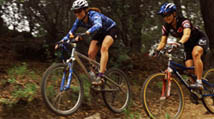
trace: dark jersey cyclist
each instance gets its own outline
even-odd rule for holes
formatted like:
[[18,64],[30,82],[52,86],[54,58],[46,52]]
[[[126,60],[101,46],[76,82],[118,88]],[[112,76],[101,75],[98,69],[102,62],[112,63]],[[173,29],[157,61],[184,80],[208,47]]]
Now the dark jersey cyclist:
[[[93,34],[93,37],[90,43],[89,49],[88,51],[88,55],[91,59],[95,59],[99,49],[99,46],[101,46],[101,53],[100,66],[99,73],[97,76],[96,80],[93,81],[92,84],[97,85],[98,85],[102,84],[103,78],[102,78],[105,71],[108,60],[108,50],[115,40],[116,40],[118,31],[116,25],[116,24],[113,20],[106,16],[102,14],[98,8],[89,8],[88,6],[88,2],[85,0],[76,0],[73,2],[72,9],[76,17],[77,17],[74,23],[72,28],[69,32],[63,39],[64,40],[71,38],[74,38],[75,31],[80,27],[88,28],[87,29],[86,34],[89,35]],[[82,39],[77,37],[76,40]]]
[[169,34],[170,34],[175,37],[180,39],[176,45],[177,45],[177,47],[181,46],[182,44],[184,45],[185,57],[185,65],[188,67],[195,66],[195,74],[197,78],[196,82],[190,85],[190,87],[203,89],[202,81],[201,81],[203,69],[203,63],[201,59],[205,54],[208,49],[208,39],[206,35],[198,29],[191,24],[190,20],[182,17],[176,17],[176,8],[175,4],[171,3],[164,3],[161,7],[159,12],[157,13],[162,16],[165,23],[162,27],[162,35],[161,40],[156,50],[159,51],[166,45],[167,39]]

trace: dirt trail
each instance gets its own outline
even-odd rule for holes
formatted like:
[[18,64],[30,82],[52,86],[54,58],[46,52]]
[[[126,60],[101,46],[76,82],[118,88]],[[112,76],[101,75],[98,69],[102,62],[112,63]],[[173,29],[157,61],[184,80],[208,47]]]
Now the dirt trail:
[[[108,110],[103,101],[100,94],[94,95],[92,101],[86,103],[84,102],[80,109],[74,114],[71,116],[66,117],[58,116],[53,113],[47,108],[42,100],[40,95],[37,97],[40,97],[36,99],[30,103],[22,102],[19,103],[13,107],[12,108],[7,106],[3,105],[0,104],[0,119],[83,119],[92,115],[98,113],[101,115],[101,119],[134,119],[136,118],[131,118],[131,115],[138,114],[141,118],[138,119],[148,119],[148,118],[144,111],[141,103],[139,98],[140,90],[140,85],[136,86],[132,88],[132,103],[130,107],[129,106],[130,112],[126,112],[119,114],[112,113],[112,112]],[[185,97],[185,106],[183,114],[181,119],[214,119],[214,115],[210,114],[208,114],[206,110],[203,106],[202,104],[196,105],[192,103],[191,103],[189,98],[186,94]]]
[[[100,114],[102,119],[137,119],[130,116],[136,115],[140,116],[140,119],[149,119],[144,111],[141,103],[139,97],[141,86],[140,84],[143,84],[143,80],[149,75],[146,71],[150,71],[151,75],[152,70],[155,66],[159,68],[160,67],[155,64],[148,63],[150,59],[148,59],[147,64],[142,64],[141,60],[133,60],[136,65],[134,66],[135,72],[132,76],[138,76],[138,79],[140,79],[137,84],[131,84],[132,96],[132,103],[129,108],[130,112],[129,111],[119,114],[115,114],[108,110],[103,101],[100,95],[92,96],[96,98],[91,102],[84,103],[81,107],[76,113],[71,116],[66,117],[58,116],[51,112],[45,105],[41,98],[41,94],[38,94],[38,98],[34,99],[31,103],[27,103],[21,100],[16,106],[10,107],[6,105],[0,104],[0,119],[83,119],[87,117],[96,113]],[[206,110],[202,104],[196,105],[190,102],[188,95],[185,95],[185,106],[183,114],[181,119],[214,119],[214,114],[208,114]],[[7,71],[11,66],[24,61],[16,61],[12,56],[11,50],[9,45],[0,44],[0,81],[7,80]],[[38,83],[41,79],[41,76],[45,69],[49,65],[42,62],[27,62],[30,68],[37,71],[39,76]],[[9,87],[0,87],[0,93],[1,91],[0,98],[6,92],[7,92]],[[7,40],[3,40],[6,44],[10,44]],[[148,67],[145,65],[154,65]],[[135,78],[132,77],[131,80]]]

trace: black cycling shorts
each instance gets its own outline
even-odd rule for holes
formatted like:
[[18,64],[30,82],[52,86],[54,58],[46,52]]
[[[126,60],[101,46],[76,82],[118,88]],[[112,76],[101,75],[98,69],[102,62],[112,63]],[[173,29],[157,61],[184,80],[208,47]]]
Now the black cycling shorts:
[[[209,40],[207,36],[205,35],[203,36],[197,40],[194,40],[197,42],[190,42],[183,47],[185,48],[184,59],[186,61],[192,59],[193,59],[192,56],[192,51],[195,46],[201,46],[202,47],[204,52],[203,51],[202,59],[203,61],[206,55],[207,50],[208,52],[209,46]],[[190,38],[189,40],[191,40]],[[193,39],[192,41],[194,41]]]
[[101,45],[104,39],[107,35],[109,35],[113,38],[114,42],[118,37],[119,30],[118,29],[115,25],[114,27],[113,27],[106,32],[102,31],[97,33],[94,35],[92,40],[97,40],[98,41],[97,45]]

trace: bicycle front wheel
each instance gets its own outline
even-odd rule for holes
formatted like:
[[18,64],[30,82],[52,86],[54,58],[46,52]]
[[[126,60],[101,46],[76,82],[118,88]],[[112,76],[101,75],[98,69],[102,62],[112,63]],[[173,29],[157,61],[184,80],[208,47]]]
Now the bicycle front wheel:
[[[182,89],[179,83],[173,78],[171,78],[171,87],[170,96],[167,96],[165,95],[167,94],[168,84],[168,80],[165,80],[165,74],[163,73],[156,73],[158,74],[154,74],[151,76],[145,81],[141,90],[141,95],[142,103],[144,107],[144,109],[149,117],[153,119],[179,119],[181,116],[183,110],[184,104],[184,98]],[[165,98],[162,97],[164,96],[166,96]],[[165,87],[164,85],[165,83]],[[164,91],[163,89],[164,87]]]
[[130,89],[127,77],[125,73],[118,69],[112,68],[114,69],[109,69],[106,74],[107,78],[108,77],[118,85],[118,87],[109,80],[105,80],[105,82],[102,88],[103,92],[102,93],[104,101],[107,106],[110,110],[114,112],[119,113],[123,112],[128,106],[130,99]]
[[[69,88],[66,90],[60,90],[60,87],[64,87],[65,84],[66,85],[68,77],[69,72],[68,68],[69,69],[67,65],[60,63],[59,64],[55,64],[49,67],[44,74],[42,79],[41,88],[42,97],[48,108],[55,113],[59,115],[65,116],[73,114],[79,107],[81,104],[81,103],[83,96],[83,89],[82,82],[74,72],[73,71],[72,76],[70,88]],[[63,77],[65,77],[64,84],[62,83]]]
[[205,107],[209,112],[214,114],[214,95],[213,97],[214,93],[214,69],[209,69],[204,75],[203,79],[206,81],[203,81],[204,88],[203,92],[203,96],[202,100],[203,104]]

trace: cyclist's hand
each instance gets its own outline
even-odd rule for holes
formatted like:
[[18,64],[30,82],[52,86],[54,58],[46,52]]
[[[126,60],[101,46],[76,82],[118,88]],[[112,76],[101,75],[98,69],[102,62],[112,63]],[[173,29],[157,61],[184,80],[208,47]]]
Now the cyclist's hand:
[[59,46],[57,43],[55,46],[55,50],[56,50],[60,47]]
[[60,43],[63,43],[65,38],[63,38],[63,39],[57,42],[55,46],[55,50],[57,50],[59,47]]
[[149,56],[153,57],[157,57],[159,55],[160,51],[159,51],[155,49],[153,50],[149,53]]
[[182,43],[178,42],[176,42],[172,44],[172,51],[173,51],[181,47],[182,45]]
[[83,38],[79,35],[78,34],[75,38],[75,42],[76,40],[77,42],[81,40],[83,40]]
[[69,36],[70,39],[73,39],[75,37],[72,32]]

